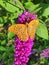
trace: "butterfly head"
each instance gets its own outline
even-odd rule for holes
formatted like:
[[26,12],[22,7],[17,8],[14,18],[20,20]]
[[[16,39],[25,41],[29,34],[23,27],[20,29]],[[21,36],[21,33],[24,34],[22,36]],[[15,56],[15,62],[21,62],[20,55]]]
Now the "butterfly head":
[[26,21],[26,27],[28,27],[29,22],[28,24]]

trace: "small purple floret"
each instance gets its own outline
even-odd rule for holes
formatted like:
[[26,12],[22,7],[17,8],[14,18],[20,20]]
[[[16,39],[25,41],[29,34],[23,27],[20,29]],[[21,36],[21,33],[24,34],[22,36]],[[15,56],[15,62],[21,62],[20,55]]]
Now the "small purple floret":
[[43,50],[42,51],[40,55],[40,57],[48,57],[49,59],[49,48],[47,48]]

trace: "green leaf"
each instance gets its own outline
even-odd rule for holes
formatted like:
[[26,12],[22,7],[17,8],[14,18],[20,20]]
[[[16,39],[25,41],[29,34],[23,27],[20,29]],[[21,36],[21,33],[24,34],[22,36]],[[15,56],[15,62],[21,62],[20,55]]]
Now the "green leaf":
[[3,27],[3,24],[0,24],[0,27]]
[[6,10],[10,12],[14,12],[19,11],[19,9],[11,3],[10,2],[6,2],[5,0],[5,2],[2,0],[0,0],[0,5],[6,9]]
[[35,5],[34,3],[30,2],[26,2],[25,5],[26,10],[27,9],[31,9],[29,10],[34,13],[35,9],[38,10],[36,8],[41,4],[37,4]]
[[49,15],[49,4],[40,3],[39,7],[43,7],[41,9],[41,13],[39,10],[39,14],[46,17]]
[[0,26],[1,26],[5,23],[7,22],[7,17],[3,16],[1,17],[0,18]]
[[0,46],[0,51],[6,51],[6,48],[2,46]]
[[49,14],[49,4],[42,3],[36,4],[36,5],[31,2],[27,2],[26,4],[25,2],[25,8],[27,9],[31,9],[29,10],[33,13],[36,13],[40,16],[45,16],[46,18]]
[[6,40],[2,40],[1,45],[5,45],[6,44]]
[[45,39],[48,40],[48,32],[47,28],[44,24],[40,23],[39,24],[39,25],[37,29],[36,34],[40,37]]
[[9,19],[14,19],[18,17],[18,13],[19,14],[23,12],[22,10],[15,13],[11,14],[10,13]]
[[[23,5],[19,0],[16,0],[15,2],[16,4],[15,5],[19,7],[21,9],[25,10],[24,6]],[[12,1],[12,3],[13,3],[13,2]]]
[[47,0],[46,1],[49,5],[49,0]]
[[6,58],[6,54],[8,53],[4,52],[2,55],[3,60],[7,59]]
[[14,33],[10,32],[8,32],[8,39],[12,39],[15,35]]

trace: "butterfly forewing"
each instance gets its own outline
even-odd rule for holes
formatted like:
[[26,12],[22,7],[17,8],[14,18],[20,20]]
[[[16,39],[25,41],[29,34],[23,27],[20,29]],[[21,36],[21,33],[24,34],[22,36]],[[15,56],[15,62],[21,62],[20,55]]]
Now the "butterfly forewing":
[[28,34],[32,40],[35,36],[36,28],[37,28],[39,21],[37,20],[32,20],[28,25]]
[[28,40],[28,37],[27,28],[25,24],[15,24],[16,25],[12,25],[10,28],[9,26],[9,31],[10,31],[17,35],[20,40],[24,41]]

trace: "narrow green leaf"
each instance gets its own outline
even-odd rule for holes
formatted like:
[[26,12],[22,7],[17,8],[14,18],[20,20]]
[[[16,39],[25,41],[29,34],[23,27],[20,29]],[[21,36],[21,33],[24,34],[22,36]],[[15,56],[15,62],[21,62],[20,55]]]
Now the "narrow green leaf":
[[8,39],[12,39],[15,35],[14,33],[10,32],[8,32]]
[[24,6],[23,5],[20,1],[21,0],[15,0],[15,2],[11,0],[9,2],[13,4],[21,9],[25,10]]
[[2,55],[3,60],[7,59],[6,58],[6,54],[8,53],[4,52]]
[[1,45],[5,45],[6,44],[6,40],[2,40]]
[[44,24],[40,23],[39,24],[39,25],[37,29],[36,34],[40,37],[45,39],[48,40],[48,32],[47,28]]
[[39,15],[41,15],[47,17],[49,14],[49,4],[40,3],[39,7],[37,8],[42,7],[40,11],[39,10]]
[[19,14],[23,12],[22,10],[20,11],[19,11],[10,15],[9,18],[9,19],[13,19],[17,18]]
[[0,51],[6,51],[5,47],[1,46],[0,47]]
[[5,2],[2,0],[0,0],[0,5],[6,9],[6,10],[10,12],[15,12],[20,10],[17,8],[17,7],[10,3],[5,1]]
[[34,3],[30,2],[26,2],[25,4],[25,8],[28,9],[30,9],[31,13],[32,12],[40,5],[38,4],[35,5]]
[[31,9],[29,10],[33,13],[36,13],[40,16],[45,16],[46,18],[49,14],[49,4],[42,3],[36,4],[36,5],[31,2],[26,2],[25,5],[26,10],[27,9]]

